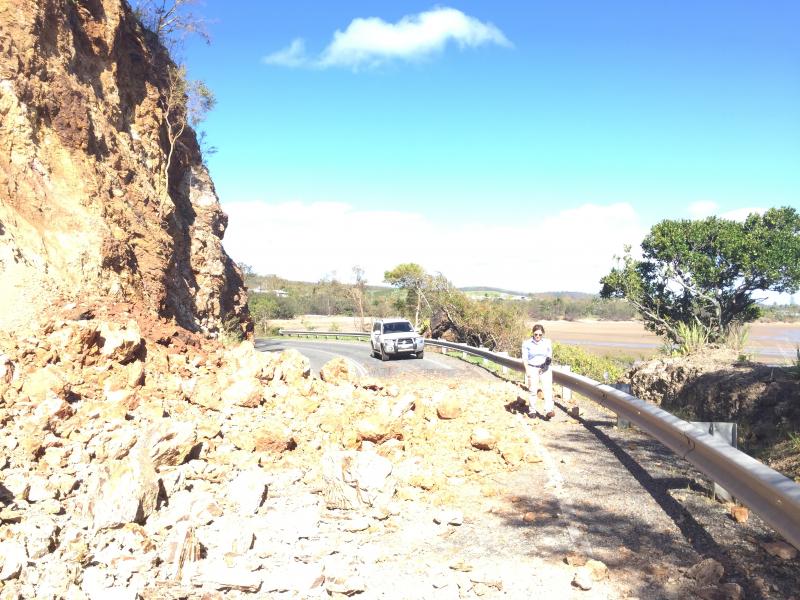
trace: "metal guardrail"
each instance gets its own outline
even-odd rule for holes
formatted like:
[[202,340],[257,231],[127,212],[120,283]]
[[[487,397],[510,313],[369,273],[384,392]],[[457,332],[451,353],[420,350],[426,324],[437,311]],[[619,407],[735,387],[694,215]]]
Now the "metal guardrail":
[[[660,408],[619,390],[586,377],[553,367],[554,382],[572,390],[604,406],[658,440],[727,490],[755,512],[796,547],[800,549],[800,485],[737,449],[714,438],[704,431]],[[518,371],[525,371],[521,360],[466,345],[425,338],[425,344],[457,350],[488,359],[496,363]],[[355,332],[325,332],[281,330],[281,335],[369,337],[369,333]]]

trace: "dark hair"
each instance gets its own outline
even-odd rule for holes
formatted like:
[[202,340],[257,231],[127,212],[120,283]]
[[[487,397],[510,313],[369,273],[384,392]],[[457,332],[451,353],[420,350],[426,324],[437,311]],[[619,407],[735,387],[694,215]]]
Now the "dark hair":
[[532,328],[531,332],[532,334],[539,330],[541,331],[544,337],[545,331],[544,327],[540,324],[536,323]]

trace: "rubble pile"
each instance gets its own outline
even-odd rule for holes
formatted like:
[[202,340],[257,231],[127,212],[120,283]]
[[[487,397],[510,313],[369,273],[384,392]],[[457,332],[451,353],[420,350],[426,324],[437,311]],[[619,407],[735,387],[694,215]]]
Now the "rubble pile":
[[0,598],[205,598],[275,594],[290,597],[343,597],[364,591],[369,579],[358,566],[365,561],[347,541],[360,531],[375,536],[398,530],[398,515],[431,512],[424,526],[456,526],[476,503],[497,494],[492,475],[540,460],[521,423],[502,408],[517,392],[509,383],[409,385],[358,378],[344,360],[333,360],[317,375],[311,373],[307,359],[293,350],[275,354],[257,352],[250,341],[228,348],[120,304],[95,307],[70,305],[53,310],[29,331],[0,341]]

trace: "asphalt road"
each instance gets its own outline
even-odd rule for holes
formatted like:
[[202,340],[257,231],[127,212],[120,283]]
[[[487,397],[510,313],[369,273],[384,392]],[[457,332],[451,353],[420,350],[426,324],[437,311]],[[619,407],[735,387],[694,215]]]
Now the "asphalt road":
[[495,378],[485,370],[455,358],[446,356],[433,352],[428,348],[423,359],[418,359],[413,356],[394,358],[385,362],[371,356],[369,343],[363,342],[342,342],[310,340],[287,338],[259,338],[254,345],[259,351],[278,352],[293,347],[310,360],[312,372],[318,373],[324,364],[335,357],[341,356],[351,362],[361,376],[371,376],[381,378],[389,378],[407,376],[420,376],[446,378]]

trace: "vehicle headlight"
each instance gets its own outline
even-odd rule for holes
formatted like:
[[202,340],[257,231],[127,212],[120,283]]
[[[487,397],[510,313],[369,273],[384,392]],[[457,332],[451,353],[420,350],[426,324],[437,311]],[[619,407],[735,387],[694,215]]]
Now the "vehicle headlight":
[[424,340],[424,338],[422,337],[419,337],[415,338],[415,345],[421,346],[423,344]]
[[388,347],[394,347],[395,343],[395,341],[390,339],[386,340],[384,340],[383,344]]

